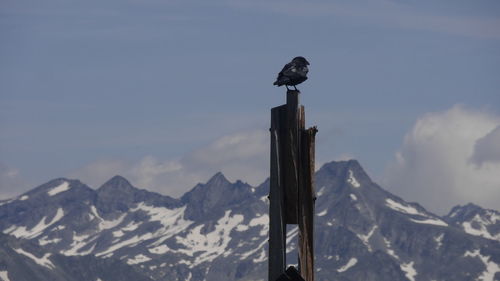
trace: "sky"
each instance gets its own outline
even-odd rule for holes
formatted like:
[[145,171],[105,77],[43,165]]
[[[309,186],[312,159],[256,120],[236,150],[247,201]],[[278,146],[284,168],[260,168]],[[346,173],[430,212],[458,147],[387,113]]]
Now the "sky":
[[452,206],[472,202],[488,208],[500,209],[500,33],[500,2],[494,0],[454,1],[361,0],[357,1],[194,0],[180,1],[138,0],[0,0],[0,198],[11,198],[54,178],[76,178],[96,189],[115,174],[123,175],[138,187],[177,197],[221,170],[231,181],[240,179],[253,185],[261,184],[269,174],[269,135],[270,109],[285,102],[285,89],[271,85],[282,66],[296,56],[305,56],[310,63],[309,79],[299,86],[301,102],[305,106],[307,126],[318,125],[316,150],[317,167],[334,160],[357,159],[376,182],[407,201],[414,201],[439,214],[446,214]]

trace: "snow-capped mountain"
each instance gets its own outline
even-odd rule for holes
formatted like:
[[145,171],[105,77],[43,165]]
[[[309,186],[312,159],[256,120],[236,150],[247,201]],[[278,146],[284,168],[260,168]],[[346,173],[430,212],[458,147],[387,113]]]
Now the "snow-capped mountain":
[[[18,277],[13,261],[20,255],[16,243],[27,243],[32,248],[20,248],[55,266],[43,269],[59,276],[75,261],[86,260],[96,268],[95,274],[80,278],[77,273],[72,280],[93,281],[119,280],[104,274],[114,271],[119,265],[128,274],[120,280],[141,280],[132,274],[139,274],[146,280],[247,280],[267,280],[268,202],[267,197],[269,186],[267,181],[257,188],[240,181],[231,183],[219,172],[206,183],[197,185],[179,199],[173,198],[133,187],[126,179],[116,176],[95,191],[77,180],[57,179],[49,182],[11,200],[0,203],[0,229],[11,242],[2,245],[2,256],[5,261],[0,263],[0,281],[6,273],[11,280],[28,280]],[[317,280],[500,280],[500,242],[471,234],[461,227],[469,216],[457,214],[443,218],[429,212],[416,203],[409,203],[374,184],[356,160],[326,163],[316,174],[317,199],[316,204],[315,236]],[[288,226],[287,258],[290,264],[296,264],[296,242],[298,231],[296,226]],[[497,230],[489,224],[488,233],[494,236]],[[49,280],[41,275],[36,279],[33,274],[30,280]],[[498,221],[491,216],[488,221]]]
[[448,215],[443,218],[452,225],[462,228],[466,232],[472,235],[480,236],[489,239],[495,240],[500,242],[500,212],[494,210],[484,209],[471,203],[464,206],[455,206]]
[[[317,253],[317,267],[322,270],[333,266],[336,270],[331,270],[325,275],[318,274],[324,280],[475,280],[481,276],[500,276],[500,268],[494,267],[500,265],[500,244],[495,242],[469,235],[459,229],[450,226],[438,216],[427,211],[418,204],[407,202],[384,190],[372,181],[355,160],[347,162],[333,162],[325,165],[315,174],[318,190],[318,199],[316,205],[316,213],[318,217],[316,221],[316,247],[324,250],[323,255]],[[328,279],[328,274],[336,277]]]
[[7,281],[23,281],[40,280],[63,281],[98,280],[104,280],[117,281],[126,280],[151,281],[153,280],[138,272],[132,267],[116,259],[110,259],[102,260],[91,255],[83,256],[69,257],[56,253],[48,252],[42,247],[30,241],[20,239],[0,233],[0,280]]

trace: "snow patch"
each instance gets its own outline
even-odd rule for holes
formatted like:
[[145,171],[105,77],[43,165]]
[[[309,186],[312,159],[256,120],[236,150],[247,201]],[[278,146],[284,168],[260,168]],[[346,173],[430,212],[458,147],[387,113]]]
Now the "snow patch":
[[185,238],[178,236],[176,238],[177,243],[185,247],[177,250],[179,252],[195,258],[194,262],[190,266],[191,268],[205,262],[210,262],[219,256],[225,253],[231,239],[230,233],[234,229],[243,221],[243,215],[238,215],[230,216],[231,211],[227,210],[222,218],[218,220],[213,231],[205,234],[201,234],[202,225],[198,225],[188,232]]
[[138,254],[140,255],[136,255],[133,259],[129,259],[127,260],[127,264],[131,265],[143,263],[152,260],[149,257],[142,254]]
[[251,227],[262,226],[262,228],[260,232],[260,236],[266,236],[268,235],[269,227],[269,216],[266,214],[262,215],[253,219],[249,222],[249,226]]
[[436,243],[436,250],[439,250],[442,245],[442,241],[444,237],[444,233],[440,234],[439,236],[435,237],[434,236],[434,240]]
[[375,231],[378,227],[376,224],[369,232],[369,233],[365,235],[359,234],[357,234],[358,238],[363,241],[363,242],[371,253],[372,249],[369,243],[369,240]]
[[67,182],[63,182],[63,183],[53,188],[50,191],[46,192],[50,195],[48,196],[53,196],[62,192],[66,191],[70,189],[70,184]]
[[16,199],[14,198],[12,199],[8,199],[0,202],[0,206],[10,203]]
[[356,195],[351,193],[350,196],[350,197],[353,201],[357,201],[358,200],[356,196]]
[[16,249],[13,250],[18,253],[24,255],[31,259],[36,263],[42,266],[46,267],[50,269],[54,269],[55,267],[53,263],[49,260],[49,257],[52,255],[49,253],[45,254],[42,258],[39,258],[32,254],[23,250],[20,248]]
[[384,237],[383,239],[387,249],[387,253],[396,259],[400,260],[399,259],[399,257],[394,251],[391,247],[391,244],[389,240]]
[[94,255],[99,257],[101,256],[103,257],[107,257],[109,253],[111,256],[113,252],[123,247],[128,246],[133,246],[139,244],[139,243],[149,239],[153,238],[153,234],[151,233],[147,233],[141,236],[136,235],[131,238],[127,240],[122,241],[118,243],[114,244],[106,250],[98,253]]
[[[497,240],[500,241],[500,233],[494,236],[490,234],[487,228],[488,225],[495,224],[497,220],[500,220],[500,216],[497,215],[489,211],[484,218],[478,215],[474,216],[474,218],[469,222],[462,222],[462,226],[465,232],[469,234],[493,240]],[[472,227],[473,223],[479,226],[480,229]]]
[[28,195],[24,195],[19,198],[20,201],[24,201],[29,199],[29,196]]
[[94,250],[97,243],[96,243],[93,245],[88,250],[82,251],[80,251],[78,255],[88,255],[92,253],[93,253]]
[[126,226],[120,229],[123,231],[132,231],[138,228],[138,226],[142,223],[137,223],[134,221],[131,222]]
[[318,192],[317,193],[317,197],[322,196],[323,195],[326,188],[326,186],[322,186]]
[[412,262],[406,263],[400,265],[401,270],[405,272],[405,276],[411,281],[415,281],[415,276],[417,275],[417,271],[415,270],[413,266],[414,264],[413,260]]
[[63,239],[57,238],[55,238],[50,240],[49,241],[48,236],[45,236],[40,239],[39,240],[39,244],[40,246],[44,246],[48,244],[55,244],[61,241]]
[[356,258],[352,258],[346,263],[348,264],[346,264],[337,270],[339,272],[343,272],[347,271],[347,270],[355,265],[356,265],[356,264],[358,260]]
[[97,210],[95,206],[91,206],[91,211],[94,217],[98,218],[99,222],[98,228],[99,230],[97,231],[100,231],[113,228],[117,226],[122,222],[126,215],[127,214],[122,214],[121,216],[114,220],[106,220],[99,215]]
[[418,220],[412,219],[410,220],[416,223],[425,224],[427,224],[441,226],[448,226],[448,224],[443,221],[442,220],[429,218],[430,219],[422,220]]
[[349,170],[349,179],[348,177],[347,182],[353,186],[353,187],[358,188],[361,186],[357,180],[354,176],[354,174],[352,170]]
[[[171,209],[160,207],[149,206],[141,202],[135,208],[131,209],[131,212],[144,211],[150,217],[149,222],[156,221],[160,222],[161,227],[154,232],[149,232],[140,236],[136,235],[126,240],[114,244],[107,249],[96,254],[96,256],[108,257],[113,255],[113,252],[123,247],[129,247],[134,246],[144,241],[157,238],[157,240],[150,245],[155,246],[161,245],[165,240],[182,231],[194,222],[190,221],[184,220],[184,212],[186,207]],[[134,231],[141,223],[130,222],[128,225],[116,231]]]
[[239,232],[247,231],[250,227],[262,226],[262,228],[260,232],[260,236],[266,236],[268,235],[269,227],[269,216],[266,214],[259,216],[250,220],[249,224],[248,225],[240,224],[237,226],[235,230]]
[[53,228],[52,231],[59,231],[65,229],[65,225],[60,225],[58,226]]
[[256,258],[252,260],[255,263],[259,263],[263,262],[267,260],[267,257],[265,249],[262,249],[260,254],[259,257]]
[[236,231],[242,232],[245,231],[246,231],[250,228],[246,225],[241,224],[242,225],[238,225],[236,228]]
[[286,253],[287,254],[288,254],[295,250],[296,246],[294,242],[287,242]]
[[149,252],[153,254],[157,254],[159,255],[164,254],[171,250],[168,246],[164,245],[161,245],[154,248],[148,249]]
[[105,255],[100,256],[103,258],[109,258],[113,256],[115,254],[113,253],[109,253]]
[[27,238],[29,239],[34,238],[42,234],[43,231],[60,220],[64,216],[64,212],[62,208],[58,208],[55,215],[49,223],[46,223],[47,217],[43,217],[36,226],[28,230],[25,226],[20,227],[12,226],[5,230],[4,231],[5,234],[9,234],[14,236],[17,238]]
[[293,227],[291,230],[289,230],[287,234],[287,238],[286,238],[288,242],[286,243],[289,243],[292,239],[294,237],[298,234],[299,229],[298,226]]
[[[68,249],[61,251],[61,254],[70,256],[85,255],[90,253],[89,250],[82,252],[80,250],[99,237],[97,236],[91,237],[91,235],[83,234],[85,235],[78,235],[73,230],[73,237],[71,240],[72,242]],[[93,250],[95,246],[95,245],[90,249]]]
[[492,211],[487,211],[487,215],[489,216],[489,219],[492,224],[494,224],[498,221],[500,221],[500,213],[499,213]]
[[126,214],[121,215],[121,216],[114,220],[102,220],[99,224],[99,229],[102,230],[111,229],[117,226],[122,222],[126,215]]
[[16,225],[11,225],[11,226],[4,230],[3,233],[8,234],[14,231],[17,227]]
[[[173,236],[188,228],[194,221],[185,220],[184,217],[186,206],[178,208],[170,209],[163,207],[159,207],[149,206],[141,202],[137,207],[132,210],[133,212],[138,211],[142,211],[147,213],[150,217],[149,221],[151,222],[158,221],[162,226],[151,235],[152,238],[160,238],[151,245],[156,246],[161,245],[164,241]],[[244,217],[240,215],[242,219]]]
[[456,210],[448,217],[452,218],[456,216],[458,214],[459,210]]
[[323,216],[327,214],[327,210],[325,210],[317,214],[317,216]]
[[388,206],[390,208],[399,212],[411,215],[418,215],[426,217],[428,216],[426,214],[419,211],[415,208],[412,206],[406,206],[395,201],[389,198],[387,198],[386,201],[386,206]]
[[464,257],[477,257],[482,261],[486,268],[486,270],[475,280],[490,281],[495,281],[494,277],[496,273],[500,272],[500,265],[491,260],[491,256],[484,256],[480,254],[480,250],[476,250],[472,252],[471,251],[467,251],[464,255]]
[[8,276],[8,272],[6,271],[0,271],[0,279],[3,281],[10,281],[10,280]]
[[264,239],[257,247],[245,253],[241,254],[240,255],[240,260],[244,260],[248,258],[248,257],[252,255],[261,249],[265,250],[263,248],[268,241],[266,240],[268,239]]

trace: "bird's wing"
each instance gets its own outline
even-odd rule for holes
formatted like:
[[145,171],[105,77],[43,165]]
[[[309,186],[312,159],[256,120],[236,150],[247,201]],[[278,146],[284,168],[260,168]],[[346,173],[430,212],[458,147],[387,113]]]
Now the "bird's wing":
[[297,69],[295,63],[289,62],[291,63],[286,64],[283,68],[279,74],[279,76],[294,76],[297,71]]
[[288,68],[290,68],[291,63],[287,63],[289,64],[286,64],[280,72],[279,72],[277,77],[276,80],[277,81],[281,80],[287,71]]

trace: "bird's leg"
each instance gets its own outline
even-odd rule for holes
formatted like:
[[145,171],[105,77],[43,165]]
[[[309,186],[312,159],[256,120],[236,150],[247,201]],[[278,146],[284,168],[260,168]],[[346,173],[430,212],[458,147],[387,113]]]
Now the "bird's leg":
[[295,91],[298,91],[295,85],[294,86]]
[[285,84],[287,91],[291,90],[289,89],[287,84]]

